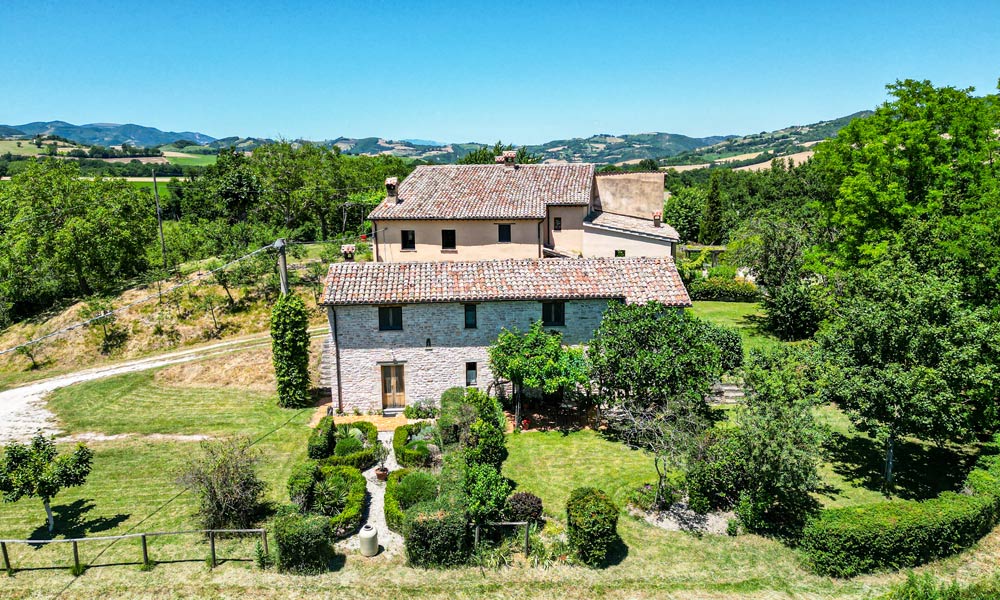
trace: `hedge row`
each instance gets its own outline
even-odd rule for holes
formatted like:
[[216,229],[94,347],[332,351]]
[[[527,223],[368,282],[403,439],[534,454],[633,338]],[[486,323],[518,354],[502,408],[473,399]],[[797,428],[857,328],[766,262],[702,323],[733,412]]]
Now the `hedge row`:
[[302,514],[313,512],[317,494],[317,487],[321,482],[336,478],[347,482],[347,492],[346,503],[338,514],[328,517],[330,534],[334,537],[345,537],[357,531],[360,526],[366,497],[366,480],[358,469],[350,466],[320,466],[316,461],[310,460],[295,467],[288,481],[288,491],[290,499]]
[[412,471],[405,468],[391,472],[388,477],[384,497],[384,513],[387,525],[389,529],[401,534],[403,533],[405,518],[404,512],[400,507],[399,502],[396,496],[396,490],[400,480]]
[[393,450],[398,464],[404,467],[419,467],[428,466],[431,460],[430,454],[426,447],[414,448],[408,448],[407,445],[410,437],[418,433],[430,423],[422,421],[414,423],[400,426],[395,429],[393,439]]
[[333,454],[336,441],[336,427],[332,416],[324,416],[310,434],[307,446],[307,453],[309,458],[320,459],[327,457]]
[[567,533],[569,544],[577,558],[586,565],[599,566],[605,561],[608,551],[617,538],[617,524],[619,509],[603,491],[593,488],[586,487],[574,489],[571,493],[567,503]]
[[319,463],[324,466],[351,466],[363,471],[375,465],[376,461],[375,446],[379,443],[377,438],[378,434],[377,428],[374,424],[364,421],[350,422],[350,427],[360,429],[365,436],[366,442],[361,450],[344,455],[333,455],[322,458]]
[[450,567],[465,564],[471,555],[471,533],[466,515],[462,510],[438,501],[416,504],[407,511],[405,530],[405,548],[408,561],[411,565],[427,567]]
[[704,279],[698,279],[691,282],[688,287],[688,291],[692,300],[730,301],[735,302],[756,302],[760,300],[760,292],[756,285],[747,281],[714,277]]
[[974,544],[1000,522],[1000,456],[982,456],[965,482],[970,494],[946,492],[936,498],[924,501],[900,501],[824,510],[804,527],[801,544],[813,568],[819,573],[841,577],[850,577],[879,570],[907,568],[956,553]]
[[333,550],[330,541],[330,520],[318,515],[304,515],[294,512],[278,516],[273,523],[273,532],[277,554],[277,566],[279,570],[305,574],[318,573],[326,570],[333,555]]

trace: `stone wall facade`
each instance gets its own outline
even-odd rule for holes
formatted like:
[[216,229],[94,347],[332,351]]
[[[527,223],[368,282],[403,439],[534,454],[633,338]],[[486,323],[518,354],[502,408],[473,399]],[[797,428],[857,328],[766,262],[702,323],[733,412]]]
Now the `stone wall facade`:
[[[487,391],[494,378],[489,368],[487,349],[503,328],[525,331],[542,316],[542,303],[535,301],[478,302],[476,329],[467,329],[464,325],[464,303],[434,303],[403,305],[403,330],[380,332],[377,305],[361,305],[327,307],[333,336],[324,346],[324,372],[328,374],[334,406],[349,412],[356,410],[365,413],[382,410],[381,369],[382,365],[402,365],[406,405],[422,401],[439,404],[441,394],[448,388],[466,386],[466,363],[477,363],[477,388]],[[589,341],[609,303],[605,300],[573,300],[565,302],[565,326],[548,328],[562,333],[565,344],[576,345]]]

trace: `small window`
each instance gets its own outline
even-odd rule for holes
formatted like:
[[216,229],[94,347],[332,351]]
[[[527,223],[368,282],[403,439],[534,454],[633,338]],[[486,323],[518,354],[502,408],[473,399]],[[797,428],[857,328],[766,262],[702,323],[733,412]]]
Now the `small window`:
[[473,329],[477,328],[477,306],[474,304],[465,304],[464,309],[465,329]]
[[546,302],[542,304],[542,320],[544,326],[565,326],[565,302]]
[[623,249],[619,249],[614,251],[614,256],[617,257],[625,257],[627,252]]
[[473,387],[477,385],[478,381],[477,366],[477,362],[466,362],[466,387]]
[[442,230],[442,250],[452,250],[456,249],[456,230]]
[[415,230],[402,230],[402,244],[401,246],[403,250],[415,250]]
[[562,229],[562,219],[559,217],[555,217],[553,227],[554,231],[561,231]]
[[511,224],[498,224],[498,243],[511,243]]
[[402,307],[378,307],[379,321],[379,330],[383,331],[390,330],[402,330]]

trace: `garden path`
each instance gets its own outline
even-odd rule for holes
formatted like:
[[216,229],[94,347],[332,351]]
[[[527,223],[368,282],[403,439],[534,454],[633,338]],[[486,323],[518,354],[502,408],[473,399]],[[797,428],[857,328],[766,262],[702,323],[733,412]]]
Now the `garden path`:
[[[366,523],[371,524],[378,532],[378,539],[381,550],[376,559],[383,558],[391,558],[402,554],[404,548],[403,537],[390,530],[386,524],[384,508],[384,499],[386,483],[378,480],[375,474],[375,466],[363,472],[366,481],[370,500]],[[353,553],[358,553],[360,549],[360,539],[357,534],[338,544],[339,549]],[[378,434],[379,441],[391,449],[393,432],[385,431]],[[391,472],[400,468],[391,451],[385,461],[385,465]]]

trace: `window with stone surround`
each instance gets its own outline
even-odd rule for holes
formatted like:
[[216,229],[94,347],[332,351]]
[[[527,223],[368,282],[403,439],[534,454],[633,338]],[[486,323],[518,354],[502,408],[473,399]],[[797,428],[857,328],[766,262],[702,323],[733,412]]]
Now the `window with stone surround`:
[[464,320],[466,329],[474,329],[478,327],[477,312],[477,306],[474,304],[464,304]]
[[477,362],[466,362],[466,387],[475,387],[478,383]]
[[402,306],[394,307],[378,307],[379,327],[379,331],[399,330],[403,330],[402,317]]

